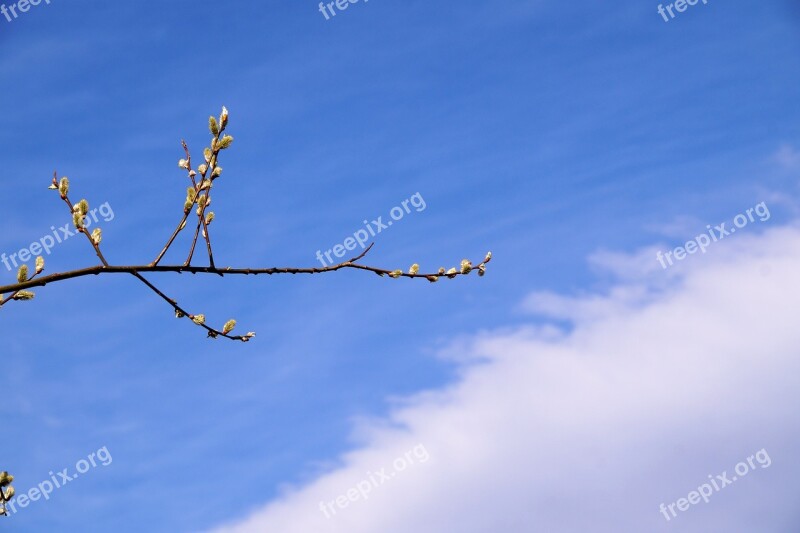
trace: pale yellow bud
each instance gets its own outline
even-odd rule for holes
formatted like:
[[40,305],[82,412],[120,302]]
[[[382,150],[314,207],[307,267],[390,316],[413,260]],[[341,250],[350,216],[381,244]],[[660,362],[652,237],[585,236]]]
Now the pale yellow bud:
[[209,120],[209,129],[212,135],[218,135],[220,131],[219,126],[215,117],[210,115]]
[[463,275],[464,274],[468,274],[470,273],[472,269],[472,264],[470,260],[465,259],[461,261],[460,270]]
[[29,300],[33,299],[35,296],[34,292],[22,290],[15,293],[13,297],[14,300]]
[[19,267],[17,274],[17,280],[20,284],[28,280],[28,274],[29,274],[27,265],[23,265]]
[[193,315],[192,320],[196,325],[201,325],[205,323],[205,315],[203,314]]
[[222,333],[227,335],[229,333],[235,328],[236,324],[236,320],[232,319],[225,323],[223,327]]
[[92,240],[95,245],[99,245],[101,243],[102,239],[102,230],[99,228],[95,228],[92,232],[91,236]]
[[39,255],[36,259],[35,264],[36,274],[37,274],[41,273],[44,269],[45,265],[45,261],[43,257]]
[[224,150],[230,147],[234,139],[233,137],[229,135],[224,135],[219,141],[216,147],[220,150]]
[[60,181],[59,182],[59,191],[63,199],[68,193],[69,189],[69,181],[67,177],[62,177]]
[[395,270],[390,273],[389,276],[393,278],[397,278],[401,277],[403,273],[402,270],[398,270]]
[[415,275],[418,274],[420,268],[418,264],[413,264],[409,269],[409,274]]

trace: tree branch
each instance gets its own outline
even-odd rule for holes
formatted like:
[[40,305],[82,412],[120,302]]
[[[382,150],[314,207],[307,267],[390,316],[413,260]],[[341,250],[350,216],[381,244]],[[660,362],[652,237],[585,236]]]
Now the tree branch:
[[[434,278],[463,276],[468,274],[459,271],[449,274],[439,272],[426,274],[422,273],[414,274],[370,266],[357,263],[372,247],[374,243],[357,257],[338,264],[325,267],[298,268],[294,267],[246,268],[223,267],[223,268],[176,265],[106,266],[97,266],[48,275],[20,283],[0,286],[0,294],[43,286],[60,281],[94,275],[111,274],[130,274],[146,272],[163,273],[180,273],[226,275],[267,275],[290,274],[319,274],[332,272],[347,268],[369,271],[381,276],[413,278],[427,278],[430,282]],[[489,263],[485,260],[482,264]]]
[[[228,110],[224,108],[218,122],[214,116],[209,118],[209,129],[212,135],[211,146],[204,149],[204,163],[194,169],[190,152],[186,141],[181,141],[187,159],[179,160],[179,167],[186,170],[191,185],[187,190],[182,219],[154,261],[148,265],[121,266],[109,264],[100,248],[102,233],[99,227],[90,232],[86,229],[85,222],[90,207],[85,199],[73,205],[69,198],[69,181],[65,176],[59,180],[56,173],[49,188],[56,190],[72,214],[75,228],[86,236],[100,261],[101,265],[42,276],[38,276],[44,268],[44,260],[42,256],[36,258],[36,270],[33,276],[28,277],[28,267],[24,264],[17,273],[17,283],[0,286],[0,308],[12,300],[31,300],[35,294],[27,290],[70,279],[108,274],[123,274],[132,275],[173,308],[178,318],[189,318],[195,324],[205,329],[210,337],[220,337],[246,342],[256,334],[250,332],[245,335],[229,335],[235,326],[235,320],[230,320],[219,330],[206,325],[204,314],[191,314],[146,278],[143,273],[174,273],[209,274],[221,276],[236,275],[319,274],[346,269],[356,269],[394,278],[424,278],[431,282],[437,282],[443,276],[451,279],[477,270],[480,276],[485,275],[486,265],[491,259],[491,252],[475,268],[471,261],[464,259],[459,268],[441,269],[434,273],[423,274],[419,272],[419,265],[414,264],[407,271],[379,268],[360,263],[373,247],[374,242],[356,256],[338,264],[321,267],[218,268],[215,264],[208,227],[214,218],[213,212],[205,213],[211,202],[211,189],[214,183],[222,174],[222,168],[217,165],[220,152],[230,147],[234,139],[229,135],[222,135],[226,128],[228,119]],[[192,209],[196,209],[198,221],[186,262],[182,265],[160,265],[161,261],[185,226]],[[203,267],[190,265],[201,229],[203,233],[209,259],[209,266]],[[199,184],[195,178],[200,174]]]

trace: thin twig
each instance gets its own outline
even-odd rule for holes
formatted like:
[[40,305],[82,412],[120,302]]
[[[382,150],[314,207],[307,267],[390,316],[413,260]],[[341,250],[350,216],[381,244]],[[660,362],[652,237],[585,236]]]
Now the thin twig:
[[[157,266],[173,243],[177,236],[184,228],[192,209],[194,208],[194,203],[191,208],[184,210],[184,214],[182,219],[179,223],[164,247],[156,258],[151,264],[153,266]],[[196,192],[197,189],[197,184],[193,174],[192,175],[191,155],[187,144],[185,140],[181,141],[187,158],[188,176]],[[196,204],[197,197],[195,197],[195,202]]]

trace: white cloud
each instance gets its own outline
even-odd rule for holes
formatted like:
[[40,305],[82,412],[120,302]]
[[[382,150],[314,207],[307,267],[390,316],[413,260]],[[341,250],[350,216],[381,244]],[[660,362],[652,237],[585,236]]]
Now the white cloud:
[[[477,336],[466,347],[474,357],[465,359],[461,380],[450,388],[418,395],[394,411],[384,423],[359,430],[368,436],[365,446],[344,458],[344,466],[284,495],[237,524],[219,529],[220,533],[278,532],[285,533],[426,533],[621,532],[796,531],[800,521],[796,511],[796,479],[800,471],[800,458],[796,451],[800,420],[796,411],[800,363],[800,229],[787,227],[734,239],[681,269],[680,276],[667,285],[635,274],[603,297],[591,296],[570,299],[551,295],[527,301],[539,311],[574,320],[573,328],[557,336],[550,328],[534,327]],[[331,500],[421,442],[431,456],[429,462],[412,467],[375,490],[368,501],[357,501],[328,520],[319,509],[319,502]],[[773,462],[769,469],[759,469],[668,522],[659,512],[659,504],[674,502],[708,480],[708,475],[721,473],[765,447]]]
[[774,161],[778,163],[781,166],[788,169],[795,169],[800,167],[800,150],[795,149],[794,147],[788,144],[783,144],[773,156]]

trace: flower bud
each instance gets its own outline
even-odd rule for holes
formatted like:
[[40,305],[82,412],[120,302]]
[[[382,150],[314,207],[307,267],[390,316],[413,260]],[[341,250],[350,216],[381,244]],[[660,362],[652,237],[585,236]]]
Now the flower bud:
[[193,315],[192,320],[193,322],[198,325],[203,325],[205,322],[205,315],[203,314]]
[[183,159],[180,159],[178,163],[178,166],[183,169],[188,169],[188,164],[187,160]]
[[452,268],[448,270],[446,274],[447,274],[448,278],[452,279],[452,278],[456,277],[457,273],[457,272],[456,268]]
[[220,150],[224,150],[230,147],[234,139],[233,137],[229,135],[224,135],[219,141],[216,147]]
[[222,333],[227,335],[229,333],[235,328],[236,324],[236,320],[232,319],[225,323],[223,327]]
[[228,117],[229,117],[227,108],[223,105],[222,110],[220,117],[220,121],[222,129],[224,129],[227,125],[228,121]]
[[69,188],[69,181],[67,177],[62,177],[59,183],[59,191],[63,199],[68,194]]
[[95,228],[92,232],[91,236],[92,240],[95,245],[99,245],[101,243],[102,239],[102,230],[99,228]]
[[17,280],[20,284],[28,280],[28,269],[27,265],[21,265],[18,270],[17,276]]
[[470,260],[464,259],[461,263],[460,268],[461,274],[465,274],[465,275],[470,273],[472,269],[472,264]]
[[45,265],[45,261],[43,257],[39,255],[36,259],[35,264],[36,274],[37,274],[41,273],[44,269]]
[[219,126],[215,117],[210,115],[209,120],[209,127],[210,133],[214,135],[218,135],[220,131]]
[[402,270],[398,270],[395,270],[390,273],[389,276],[393,278],[397,278],[401,277],[403,273]]
[[13,297],[14,300],[29,300],[33,299],[36,295],[31,291],[27,291],[23,290],[15,293]]
[[409,274],[415,275],[418,274],[419,270],[419,265],[415,263],[409,268]]

